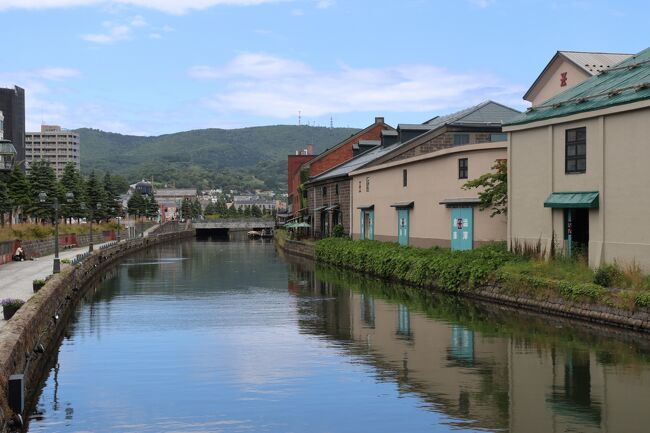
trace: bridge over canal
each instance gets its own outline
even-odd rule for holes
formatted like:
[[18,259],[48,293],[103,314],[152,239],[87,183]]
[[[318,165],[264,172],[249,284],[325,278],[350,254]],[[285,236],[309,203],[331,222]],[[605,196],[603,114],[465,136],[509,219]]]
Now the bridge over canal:
[[273,231],[276,222],[272,219],[266,219],[246,218],[244,219],[228,219],[206,220],[197,220],[192,222],[193,227],[197,230],[197,237],[210,237],[215,236],[224,237],[228,237],[234,232],[239,232],[244,233],[250,231]]

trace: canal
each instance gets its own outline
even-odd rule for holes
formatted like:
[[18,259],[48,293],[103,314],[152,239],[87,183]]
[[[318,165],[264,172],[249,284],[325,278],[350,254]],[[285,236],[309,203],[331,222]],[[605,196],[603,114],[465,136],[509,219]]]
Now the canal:
[[647,432],[650,421],[650,349],[646,337],[557,319],[547,318],[447,296],[423,295],[414,289],[386,284],[364,277],[279,256],[271,243],[189,241],[163,246],[132,256],[110,271],[105,280],[89,290],[69,325],[29,418],[29,432],[384,432],[388,433],[505,431],[517,433],[582,432]]

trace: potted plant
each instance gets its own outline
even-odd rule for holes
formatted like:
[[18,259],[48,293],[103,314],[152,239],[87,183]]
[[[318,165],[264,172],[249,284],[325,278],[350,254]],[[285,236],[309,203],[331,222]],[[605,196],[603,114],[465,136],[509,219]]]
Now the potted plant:
[[46,281],[42,279],[37,279],[33,280],[33,289],[34,293],[38,292],[46,283]]
[[8,298],[1,301],[3,309],[4,320],[9,320],[18,310],[25,302],[20,299],[14,299]]

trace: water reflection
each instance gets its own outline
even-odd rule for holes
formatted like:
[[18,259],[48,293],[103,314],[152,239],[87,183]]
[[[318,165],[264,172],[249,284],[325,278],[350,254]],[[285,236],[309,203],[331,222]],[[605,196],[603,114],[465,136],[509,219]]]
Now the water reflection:
[[646,432],[650,417],[644,406],[650,395],[650,352],[647,341],[636,335],[526,313],[381,282],[299,260],[283,260],[268,243],[191,241],[159,247],[133,257],[116,267],[86,293],[86,299],[73,316],[30,421],[30,432],[114,431],[119,432],[387,432],[505,431],[518,433],[575,432]]
[[[448,296],[424,295],[415,289],[390,285],[343,271],[321,267],[316,272],[314,281],[321,293],[324,289],[334,294],[330,302],[334,303],[346,298],[350,308],[341,326],[322,324],[323,329],[340,328],[349,324],[353,345],[347,346],[352,353],[367,355],[365,360],[377,368],[380,379],[398,381],[402,392],[417,393],[425,402],[428,410],[441,411],[452,418],[451,424],[458,427],[519,432],[645,432],[650,424],[650,415],[643,408],[650,395],[650,370],[646,337],[559,319],[549,319],[487,304],[479,304]],[[311,299],[310,289],[305,286],[299,296]],[[300,274],[302,265],[292,269]],[[302,329],[314,332],[309,324]]]

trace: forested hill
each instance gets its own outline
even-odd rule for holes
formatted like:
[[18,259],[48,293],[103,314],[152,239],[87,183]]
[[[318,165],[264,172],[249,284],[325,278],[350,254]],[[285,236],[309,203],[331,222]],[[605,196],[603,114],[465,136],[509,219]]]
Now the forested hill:
[[203,129],[153,137],[129,136],[92,129],[79,129],[81,144],[81,171],[86,174],[92,171],[108,171],[134,182],[144,177],[169,183],[174,182],[177,188],[195,186],[205,189],[212,187],[223,187],[229,189],[248,189],[257,188],[286,189],[286,178],[287,156],[311,143],[315,145],[315,153],[319,153],[357,132],[357,129],[278,125],[226,130],[222,129]]

